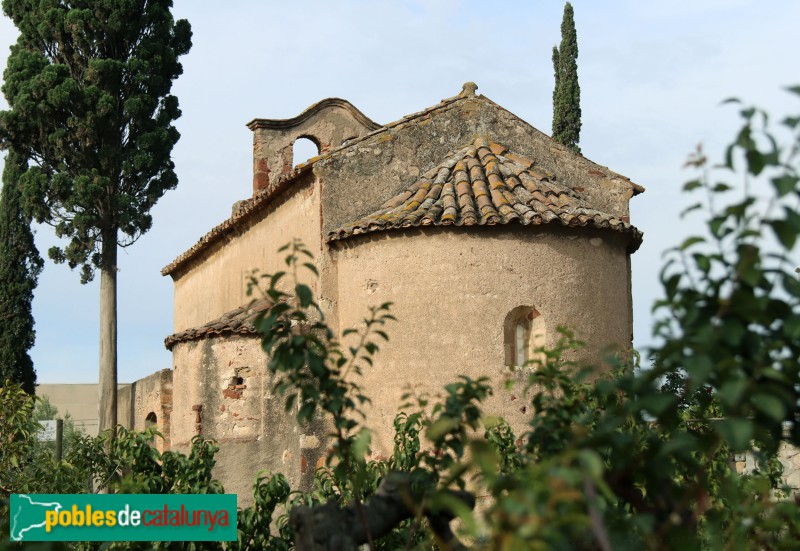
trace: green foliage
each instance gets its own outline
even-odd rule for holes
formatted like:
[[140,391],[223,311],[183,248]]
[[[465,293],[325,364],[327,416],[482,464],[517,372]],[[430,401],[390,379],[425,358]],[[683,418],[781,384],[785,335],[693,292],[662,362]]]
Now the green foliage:
[[578,82],[577,65],[578,51],[577,36],[574,21],[574,10],[569,2],[565,4],[561,28],[561,40],[560,47],[553,47],[553,59],[555,83],[553,95],[553,111],[552,138],[563,144],[576,153],[580,153],[579,143],[581,126],[580,87]]
[[12,150],[7,156],[4,167],[2,192],[0,196],[0,280],[2,284],[0,288],[0,380],[10,379],[23,385],[24,390],[32,395],[35,391],[36,376],[31,358],[28,353],[35,340],[34,322],[31,311],[34,290],[43,264],[36,247],[30,225],[30,218],[23,214],[20,178],[27,168],[24,158]]
[[[72,446],[76,444],[85,434],[84,428],[76,426],[69,412],[62,416],[58,413],[58,408],[51,404],[47,396],[42,396],[37,398],[32,417],[34,421],[38,422],[48,420],[63,419],[63,432],[62,453],[66,454]],[[42,445],[47,447],[49,453],[55,453],[55,442],[43,442]]]
[[189,22],[172,20],[170,0],[158,0],[145,3],[114,0],[67,2],[36,2],[29,0],[3,0],[3,13],[14,21],[21,34],[12,49],[4,75],[3,91],[11,109],[0,112],[0,136],[4,145],[12,147],[32,163],[21,179],[27,209],[37,221],[54,224],[56,235],[70,240],[65,249],[54,247],[49,254],[56,261],[82,267],[82,282],[90,280],[96,267],[110,267],[107,248],[116,247],[119,231],[127,238],[119,244],[126,247],[151,227],[150,209],[166,191],[175,187],[177,180],[170,154],[180,135],[171,123],[180,116],[177,99],[169,93],[173,81],[183,72],[178,57],[187,53],[191,46]]
[[[363,418],[362,406],[369,401],[357,381],[365,366],[372,366],[372,357],[379,349],[378,342],[389,339],[381,327],[394,318],[388,313],[389,303],[371,308],[369,317],[364,320],[364,331],[345,330],[343,336],[356,336],[354,344],[344,349],[325,322],[323,313],[314,299],[311,289],[297,278],[300,267],[316,275],[313,256],[301,242],[295,241],[279,250],[288,252],[285,261],[288,270],[260,277],[269,283],[264,295],[274,304],[256,320],[256,328],[264,334],[263,349],[270,354],[268,369],[277,376],[275,390],[286,397],[286,411],[298,406],[297,419],[299,423],[310,423],[318,409],[330,414],[335,437],[328,465],[342,485],[338,488],[342,496],[351,496],[358,500],[367,474],[365,456],[370,444],[370,433],[359,423]],[[291,279],[292,295],[279,288],[286,277]],[[260,279],[253,275],[251,290],[257,288]]]
[[[461,378],[445,387],[440,399],[408,395],[407,411],[396,417],[394,455],[386,460],[371,460],[363,407],[367,401],[357,377],[372,364],[390,317],[388,303],[372,309],[360,330],[346,332],[347,346],[334,337],[310,289],[297,275],[302,267],[317,274],[310,252],[298,241],[285,246],[287,270],[252,280],[273,303],[258,321],[277,386],[300,423],[321,423],[330,428],[333,446],[309,493],[292,491],[283,475],[261,475],[254,486],[255,506],[241,512],[237,547],[285,550],[293,545],[286,512],[300,505],[317,506],[332,499],[340,508],[353,505],[363,513],[383,481],[403,473],[411,483],[404,496],[413,514],[384,536],[370,540],[371,549],[464,548],[442,528],[455,516],[475,549],[792,549],[800,547],[800,510],[794,500],[785,500],[774,453],[781,444],[798,445],[798,381],[800,286],[788,257],[800,231],[795,219],[798,199],[797,157],[800,153],[799,117],[784,120],[795,141],[783,150],[772,137],[762,112],[743,108],[744,125],[720,170],[729,171],[743,161],[749,187],[765,179],[757,199],[750,193],[719,210],[713,205],[734,186],[716,183],[701,154],[691,161],[704,172],[686,187],[705,191],[712,207],[706,235],[692,237],[670,252],[662,277],[666,297],[655,306],[661,315],[654,331],[662,340],[651,368],[640,368],[635,354],[621,356],[602,368],[588,368],[571,361],[582,344],[566,329],[554,347],[535,351],[524,396],[535,412],[518,437],[506,422],[483,413],[482,402],[493,392],[486,379]],[[60,488],[77,488],[87,472],[115,490],[150,492],[222,492],[211,475],[215,445],[197,438],[188,457],[151,448],[153,434],[122,431],[118,441],[85,438],[60,465],[51,465]],[[0,420],[0,472],[17,487],[42,488],[46,478],[38,466],[31,466],[25,442],[31,435],[32,397],[8,387],[0,395],[6,416]],[[738,473],[731,465],[733,452],[749,452],[760,464],[754,473]],[[473,511],[466,490],[484,498],[483,506]]]

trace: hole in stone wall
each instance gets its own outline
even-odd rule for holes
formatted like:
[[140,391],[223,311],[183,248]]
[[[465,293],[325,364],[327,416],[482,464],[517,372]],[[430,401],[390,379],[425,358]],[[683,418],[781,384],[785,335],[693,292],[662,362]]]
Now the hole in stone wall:
[[230,384],[233,385],[240,385],[244,384],[244,382],[243,377],[237,376],[235,376],[231,378]]
[[155,412],[151,412],[146,416],[145,421],[145,426],[146,428],[157,427],[157,416]]
[[320,154],[320,146],[311,139],[307,137],[300,137],[293,143],[293,166],[296,166],[307,161],[311,158]]

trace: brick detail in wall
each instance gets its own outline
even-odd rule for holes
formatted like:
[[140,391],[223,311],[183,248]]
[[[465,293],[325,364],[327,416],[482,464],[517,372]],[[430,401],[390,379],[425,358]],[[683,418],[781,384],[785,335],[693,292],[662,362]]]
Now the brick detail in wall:
[[241,399],[243,395],[243,391],[247,388],[247,385],[241,383],[242,379],[239,377],[233,377],[227,388],[222,391],[223,398],[230,399]]

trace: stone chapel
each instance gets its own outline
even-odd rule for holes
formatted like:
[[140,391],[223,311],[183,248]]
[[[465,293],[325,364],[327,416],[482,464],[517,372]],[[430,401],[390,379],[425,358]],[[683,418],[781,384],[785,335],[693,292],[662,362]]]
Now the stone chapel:
[[[376,124],[344,99],[324,99],[290,120],[256,119],[247,124],[253,133],[253,195],[235,204],[231,215],[161,271],[174,281],[174,332],[164,342],[173,355],[172,367],[133,384],[131,423],[137,429],[153,423],[164,435],[163,448],[185,450],[198,433],[219,441],[218,476],[228,490],[247,502],[255,475],[261,468],[286,474],[294,486],[308,482],[327,451],[324,425],[298,426],[273,391],[265,353],[251,322],[266,305],[247,296],[247,278],[254,268],[265,274],[280,269],[284,255],[276,249],[297,237],[314,253],[319,277],[307,279],[335,332],[358,327],[370,306],[392,301],[397,322],[387,328],[391,341],[384,345],[362,383],[373,402],[367,413],[376,457],[392,453],[392,421],[410,384],[419,392],[434,393],[461,374],[490,377],[497,385],[485,408],[519,426],[528,414],[520,389],[505,391],[500,384],[511,366],[524,365],[538,345],[554,343],[559,326],[569,327],[587,344],[580,357],[596,362],[606,349],[629,349],[632,339],[631,256],[642,243],[642,234],[630,223],[629,200],[645,190],[627,178],[574,153],[486,97],[476,94],[476,85],[468,82],[458,95],[387,125]],[[293,143],[307,137],[317,145],[320,155],[293,167]]]

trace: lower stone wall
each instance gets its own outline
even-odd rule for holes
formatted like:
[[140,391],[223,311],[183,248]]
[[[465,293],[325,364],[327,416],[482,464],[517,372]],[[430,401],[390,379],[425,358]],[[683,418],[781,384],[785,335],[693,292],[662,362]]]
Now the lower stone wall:
[[170,449],[170,444],[172,400],[172,370],[164,369],[134,382],[118,391],[118,423],[129,429],[140,430],[153,426],[163,435],[163,439],[156,438],[156,447],[162,452]]
[[177,343],[173,349],[173,406],[171,418],[171,444],[174,450],[188,451],[193,437],[198,434],[216,440],[220,445],[214,474],[224,485],[226,492],[239,494],[239,505],[252,504],[252,486],[259,471],[282,472],[289,480],[292,488],[309,488],[313,480],[315,467],[323,461],[327,448],[323,437],[330,432],[321,421],[302,427],[298,426],[294,417],[296,410],[285,412],[284,397],[273,394],[274,379],[266,370],[267,358],[261,347],[260,339],[252,336],[209,337],[202,340]]
[[[778,451],[778,459],[781,463],[783,467],[783,481],[792,495],[800,495],[800,448],[782,442]],[[755,457],[749,453],[744,454],[737,454],[735,460],[736,472],[743,473],[751,472],[757,469]]]
[[784,481],[791,489],[792,493],[796,494],[800,493],[800,448],[783,443],[779,449],[778,457],[782,464],[784,471],[783,475]]

